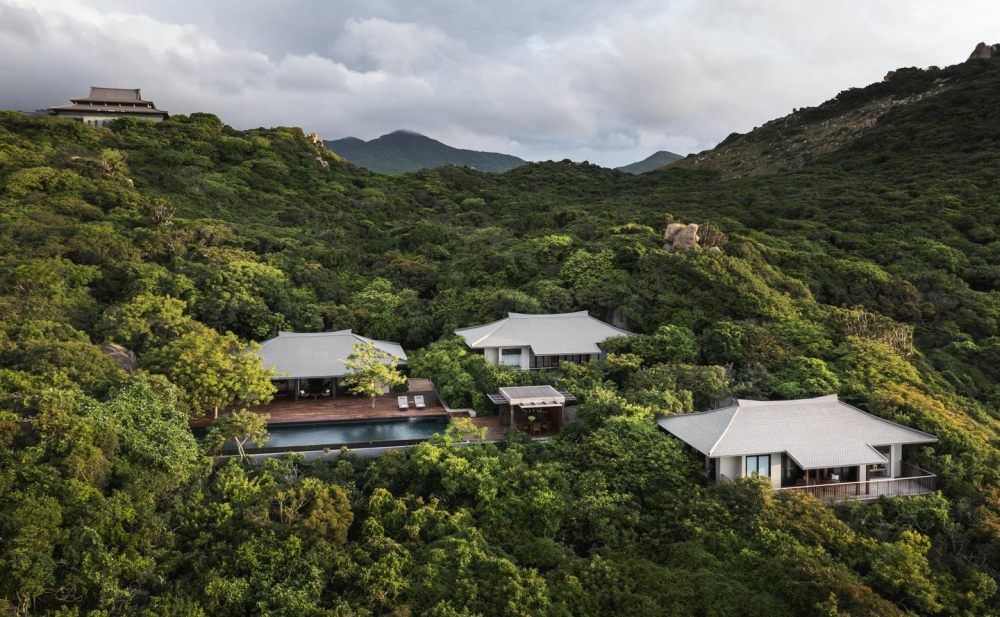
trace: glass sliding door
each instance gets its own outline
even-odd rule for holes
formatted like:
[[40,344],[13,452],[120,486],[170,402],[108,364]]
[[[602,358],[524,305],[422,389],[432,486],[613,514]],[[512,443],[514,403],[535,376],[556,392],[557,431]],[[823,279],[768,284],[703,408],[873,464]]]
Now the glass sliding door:
[[770,477],[771,468],[770,461],[770,455],[746,456],[745,471],[745,476],[750,477]]
[[501,352],[501,364],[506,366],[521,367],[521,348],[514,348],[512,349],[503,349]]

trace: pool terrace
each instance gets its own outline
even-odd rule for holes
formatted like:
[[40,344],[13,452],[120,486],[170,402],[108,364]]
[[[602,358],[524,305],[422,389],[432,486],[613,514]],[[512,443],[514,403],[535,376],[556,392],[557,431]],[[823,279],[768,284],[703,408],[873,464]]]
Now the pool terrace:
[[[270,414],[269,426],[291,423],[306,423],[336,421],[400,419],[414,417],[448,416],[447,412],[433,390],[406,391],[409,407],[405,410],[399,410],[397,397],[404,394],[389,394],[376,397],[374,409],[368,397],[345,396],[312,398],[295,401],[288,399],[278,399],[267,405],[252,407],[251,412]],[[214,420],[210,417],[191,418],[189,425],[193,428],[202,428],[210,426]],[[413,398],[420,395],[424,396],[425,408],[417,410]]]

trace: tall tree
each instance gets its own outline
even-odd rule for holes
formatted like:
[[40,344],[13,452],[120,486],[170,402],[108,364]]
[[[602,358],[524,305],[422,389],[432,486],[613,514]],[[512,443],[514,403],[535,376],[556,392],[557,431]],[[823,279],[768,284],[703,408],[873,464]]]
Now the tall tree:
[[371,407],[375,408],[375,398],[384,392],[386,387],[391,387],[405,383],[406,379],[398,370],[398,358],[378,348],[372,343],[363,342],[355,345],[352,353],[345,363],[349,370],[342,383],[354,394],[368,396],[371,400]]
[[270,401],[275,391],[270,381],[270,372],[264,369],[262,361],[256,352],[259,346],[252,342],[248,349],[232,332],[221,335],[206,326],[184,335],[161,348],[152,351],[144,359],[144,364],[151,370],[165,375],[185,392],[183,398],[193,415],[202,415],[211,410],[214,418],[218,418],[220,409],[238,406],[265,404]]
[[245,409],[241,409],[225,415],[213,424],[206,437],[205,444],[207,450],[211,452],[221,449],[228,441],[233,441],[236,445],[241,460],[246,460],[245,443],[252,442],[259,447],[268,441],[267,423],[270,416],[266,414],[259,414]]

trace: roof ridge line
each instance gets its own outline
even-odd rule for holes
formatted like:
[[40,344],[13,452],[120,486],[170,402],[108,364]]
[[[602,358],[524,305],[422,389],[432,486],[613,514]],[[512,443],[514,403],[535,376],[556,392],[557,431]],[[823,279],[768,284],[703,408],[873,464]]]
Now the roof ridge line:
[[922,431],[918,429],[895,422],[866,411],[844,401],[837,401],[859,412],[867,415],[881,422],[926,436],[933,439],[936,443],[940,440],[935,435]]
[[709,457],[713,454],[715,449],[719,444],[728,431],[732,425],[741,409],[741,405],[737,404],[734,411],[732,416],[726,426],[717,439],[712,445],[709,449]]
[[874,452],[886,462],[889,462],[889,458],[888,460],[882,453],[878,451],[876,447],[871,444],[868,443],[864,444]]
[[816,405],[835,402],[841,402],[836,393],[800,399],[776,400],[742,399],[735,399],[737,402],[737,406],[749,408],[767,406]]
[[477,345],[487,338],[497,333],[506,323],[509,317],[478,327],[496,326],[484,334],[469,345],[471,347]]
[[535,318],[539,319],[550,318],[584,317],[595,318],[589,314],[589,310],[580,310],[582,311],[577,311],[562,313],[523,313],[508,311],[507,315],[508,315],[507,319],[514,319]]

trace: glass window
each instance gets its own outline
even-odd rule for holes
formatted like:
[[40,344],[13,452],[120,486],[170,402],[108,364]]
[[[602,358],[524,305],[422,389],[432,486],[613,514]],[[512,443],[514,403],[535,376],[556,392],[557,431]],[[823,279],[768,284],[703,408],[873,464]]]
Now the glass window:
[[770,455],[760,455],[756,456],[746,456],[746,466],[745,475],[747,476],[770,477]]
[[506,366],[520,366],[521,362],[521,348],[516,348],[514,349],[503,349],[501,353],[501,363]]

